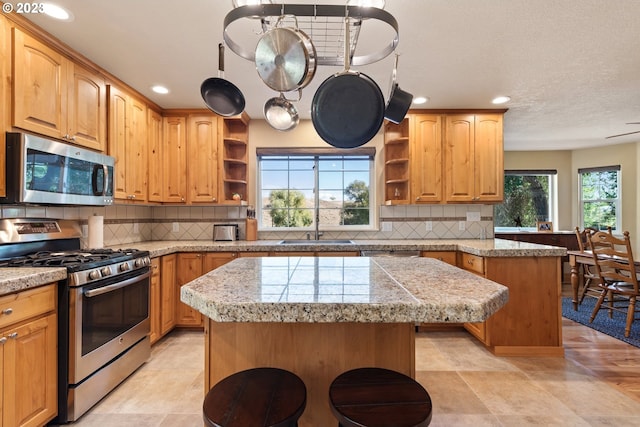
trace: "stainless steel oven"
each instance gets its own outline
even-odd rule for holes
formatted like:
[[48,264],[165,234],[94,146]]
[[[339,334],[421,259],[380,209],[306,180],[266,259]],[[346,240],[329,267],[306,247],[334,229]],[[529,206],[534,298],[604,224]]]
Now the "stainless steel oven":
[[0,219],[0,267],[67,267],[67,279],[58,284],[58,423],[65,423],[76,420],[144,363],[150,357],[150,343],[148,335],[150,331],[150,260],[148,252],[131,249],[116,250],[108,249],[80,249],[80,225],[74,221],[43,219]]
[[[67,415],[68,421],[75,420],[104,396],[104,389],[111,390],[149,358],[150,348],[148,336],[150,329],[149,309],[150,273],[149,265],[144,261],[146,265],[115,277],[108,277],[90,284],[69,287],[68,358],[68,384]],[[129,264],[120,262],[118,268]],[[127,263],[134,264],[133,260]]]

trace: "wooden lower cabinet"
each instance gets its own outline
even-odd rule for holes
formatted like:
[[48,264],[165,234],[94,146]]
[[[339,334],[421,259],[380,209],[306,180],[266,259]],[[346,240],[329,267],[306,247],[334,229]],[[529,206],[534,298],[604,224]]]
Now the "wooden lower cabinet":
[[[55,283],[45,286],[0,297],[0,309],[3,313],[0,317],[0,425],[4,427],[36,427],[43,426],[57,415],[57,318],[56,309],[57,295]],[[9,315],[3,314],[9,309],[13,312]]]
[[160,336],[164,335],[174,328],[176,321],[176,296],[175,289],[177,265],[177,254],[162,256],[160,263],[160,308],[159,312],[160,322]]
[[509,288],[509,300],[506,305],[483,323],[465,323],[465,328],[482,342],[497,356],[563,356],[561,306],[561,267],[560,257],[480,257],[465,253],[458,253],[459,267],[503,285]]
[[152,258],[151,263],[150,294],[150,307],[149,311],[150,323],[150,333],[149,335],[151,344],[154,344],[161,336],[161,262],[160,258]]
[[204,327],[203,318],[201,313],[180,301],[180,287],[185,284],[201,276],[206,273],[231,261],[237,257],[237,252],[213,252],[209,253],[181,253],[177,255],[176,289],[175,292],[177,304],[176,305],[176,326],[183,327]]
[[457,259],[455,251],[421,251],[421,257],[427,257],[437,259],[453,266],[457,266]]

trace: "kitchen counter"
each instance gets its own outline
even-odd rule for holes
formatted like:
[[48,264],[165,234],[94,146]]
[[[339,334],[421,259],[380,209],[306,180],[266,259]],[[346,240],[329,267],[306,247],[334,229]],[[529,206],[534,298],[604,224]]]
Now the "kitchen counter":
[[307,389],[307,406],[299,422],[300,427],[334,425],[335,421],[326,399],[331,381],[342,372],[364,366],[388,368],[415,378],[415,322],[477,322],[485,320],[507,303],[509,290],[503,286],[432,258],[349,257],[294,257],[240,257],[188,283],[181,288],[181,300],[207,316],[205,331],[205,391],[234,372],[261,366],[271,366],[292,371],[303,380]]
[[280,240],[237,241],[233,242],[193,241],[155,241],[126,244],[112,247],[116,250],[131,247],[138,249],[150,251],[152,258],[177,252],[196,252],[219,251],[246,252],[266,251],[274,252],[309,251],[350,251],[373,250],[411,250],[434,251],[459,251],[479,256],[494,257],[529,257],[533,256],[544,257],[565,256],[566,248],[500,239],[474,240],[475,239],[460,240],[352,240],[355,244],[345,244],[325,243],[321,241],[289,245],[279,244]]
[[260,257],[256,258],[239,258],[181,287],[181,300],[216,322],[454,322],[481,322],[493,314],[508,301],[508,288],[476,275],[431,258],[345,257]]
[[0,296],[28,289],[63,280],[67,278],[67,270],[63,268],[38,267],[34,268],[26,267],[22,268],[0,268]]

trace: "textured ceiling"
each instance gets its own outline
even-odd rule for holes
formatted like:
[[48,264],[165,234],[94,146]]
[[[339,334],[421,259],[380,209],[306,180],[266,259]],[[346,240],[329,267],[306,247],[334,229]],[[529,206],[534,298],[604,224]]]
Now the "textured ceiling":
[[[424,108],[495,108],[490,101],[496,94],[512,97],[505,119],[505,150],[559,150],[640,141],[640,134],[605,140],[608,135],[640,130],[640,125],[626,125],[640,119],[640,0],[387,0],[386,10],[397,19],[400,29],[398,83],[403,90],[431,98]],[[58,0],[60,4],[72,11],[76,19],[68,23],[55,22],[45,17],[33,15],[27,17],[164,108],[204,107],[199,91],[202,80],[217,75],[217,45],[222,39],[224,17],[232,8],[231,0]],[[247,111],[252,118],[261,120],[265,100],[278,95],[262,82],[252,62],[226,50],[226,77],[241,89],[247,101]],[[364,21],[357,49],[375,51],[389,42],[391,33],[378,25]],[[302,99],[296,105],[302,117],[308,118],[311,100],[318,86],[342,67],[320,66],[312,82],[303,90]],[[386,98],[393,64],[393,54],[381,61],[356,68],[376,80]],[[232,35],[245,49],[253,50],[259,37],[255,20],[245,19]],[[167,96],[155,95],[149,88],[155,84],[165,84],[171,91]],[[341,1],[286,1],[286,3],[345,4]]]

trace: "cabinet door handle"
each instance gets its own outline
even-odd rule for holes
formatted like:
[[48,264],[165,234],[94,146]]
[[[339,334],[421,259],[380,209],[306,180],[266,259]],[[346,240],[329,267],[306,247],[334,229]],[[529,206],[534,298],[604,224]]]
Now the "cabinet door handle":
[[468,260],[468,264],[471,265],[473,265],[473,260],[469,259],[471,260]]
[[7,338],[5,337],[1,337],[0,340],[0,345],[5,343],[7,340]]
[[13,332],[8,335],[8,338],[15,339],[18,337],[18,332]]
[[13,313],[13,309],[9,307],[10,308],[3,309],[1,313],[4,315],[9,315]]

